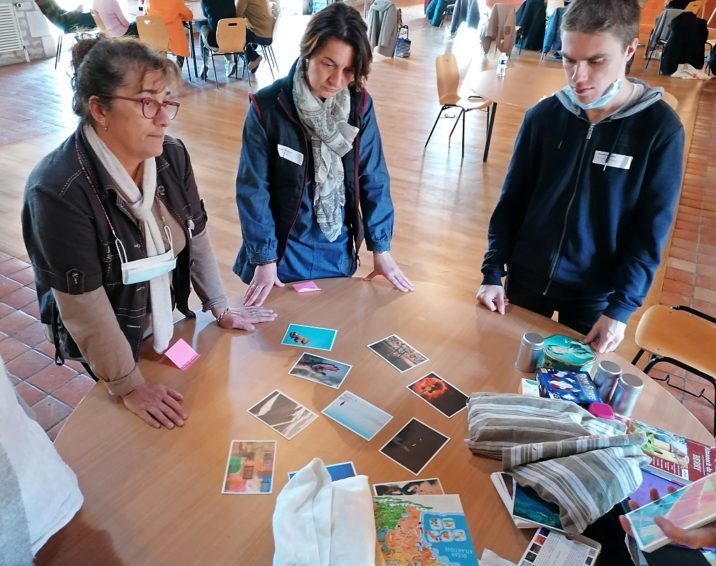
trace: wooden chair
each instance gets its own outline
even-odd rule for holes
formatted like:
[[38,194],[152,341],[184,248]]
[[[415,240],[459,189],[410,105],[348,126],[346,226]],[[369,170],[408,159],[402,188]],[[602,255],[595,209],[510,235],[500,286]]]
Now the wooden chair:
[[665,9],[656,19],[654,28],[651,31],[646,45],[645,56],[645,70],[646,70],[656,51],[660,49],[663,53],[663,48],[668,40],[670,33],[670,24],[673,19],[685,11],[678,9]]
[[457,118],[450,133],[449,140],[462,117],[462,157],[464,160],[465,114],[473,110],[484,110],[487,114],[487,123],[489,123],[489,116],[491,101],[480,98],[477,102],[469,99],[474,98],[462,99],[458,93],[460,81],[459,69],[454,54],[450,53],[436,56],[436,68],[438,95],[441,108],[431,130],[424,147],[426,148],[430,140],[438,121],[446,109],[458,109]]
[[136,20],[138,34],[141,41],[156,50],[165,54],[169,52],[169,34],[165,24],[161,18],[154,16],[139,16]]
[[[212,65],[216,81],[217,90],[219,88],[214,59],[216,55],[233,55],[235,62],[237,57],[244,58],[244,75],[246,72],[246,61],[244,52],[246,41],[246,20],[243,18],[223,18],[218,22],[216,36],[217,46],[211,46],[207,44],[201,35],[201,48],[205,66],[207,55],[211,56]],[[249,85],[251,85],[251,76],[249,72]],[[238,79],[238,65],[235,72]]]
[[684,11],[693,13],[700,18],[705,6],[706,0],[693,0],[688,3],[684,9]]
[[[654,305],[648,309],[639,322],[636,332],[635,341],[640,350],[632,361],[635,365],[645,352],[649,352],[649,359],[643,371],[647,374],[658,363],[669,363],[693,373],[711,383],[716,393],[716,356],[713,349],[716,344],[716,319],[698,310],[684,306],[676,306]],[[704,398],[710,404],[716,408],[716,404],[704,395],[705,388],[698,395],[670,382],[668,376],[661,381],[666,381],[669,385],[696,397]],[[714,414],[714,426],[716,431],[716,409]]]

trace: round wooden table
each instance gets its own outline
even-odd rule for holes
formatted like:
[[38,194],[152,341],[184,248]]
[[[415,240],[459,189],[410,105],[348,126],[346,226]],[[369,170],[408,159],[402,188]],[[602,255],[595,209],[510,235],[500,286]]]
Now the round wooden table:
[[[148,564],[270,565],[273,551],[271,522],[276,496],[287,482],[287,472],[299,469],[316,456],[328,464],[350,460],[373,483],[416,479],[378,450],[414,416],[451,438],[418,477],[439,477],[446,493],[459,493],[478,554],[486,547],[516,562],[534,531],[515,529],[488,476],[500,467],[499,462],[472,455],[466,446],[466,410],[448,419],[405,387],[432,370],[468,394],[477,391],[516,392],[522,375],[513,365],[523,332],[575,334],[549,319],[513,306],[504,317],[476,306],[474,296],[433,284],[419,283],[414,293],[400,294],[381,281],[370,283],[357,279],[319,281],[321,293],[299,294],[289,287],[274,290],[268,302],[280,317],[249,334],[221,330],[207,314],[177,324],[175,336],[187,339],[202,356],[186,371],[180,371],[165,360],[143,360],[140,367],[148,380],[165,383],[182,391],[189,419],[181,430],[152,429],[107,395],[101,383],[91,390],[66,423],[55,443],[60,453],[77,474],[86,501],[80,512],[38,555],[37,564]],[[221,495],[229,445],[232,440],[277,440],[274,486],[272,495]],[[633,416],[709,444],[714,441],[703,426],[660,386],[645,377],[645,388]],[[395,417],[369,442],[319,413],[346,388],[380,407]],[[246,411],[276,388],[318,413],[318,418],[289,442]],[[310,351],[354,365],[340,391],[287,375],[302,351]],[[401,374],[366,347],[394,332],[430,358],[429,362]],[[279,344],[289,323],[339,329],[332,352],[304,350]],[[639,372],[614,353],[603,357],[618,362],[624,370]]]

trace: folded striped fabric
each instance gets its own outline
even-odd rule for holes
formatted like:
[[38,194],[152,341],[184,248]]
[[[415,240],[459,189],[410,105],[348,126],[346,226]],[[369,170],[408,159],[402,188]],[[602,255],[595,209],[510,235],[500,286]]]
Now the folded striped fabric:
[[582,408],[569,401],[529,397],[515,394],[473,393],[468,402],[468,426],[469,438],[465,441],[473,453],[502,460],[504,470],[512,474],[520,486],[533,488],[544,500],[557,504],[560,509],[560,517],[564,530],[569,533],[579,533],[636,490],[642,482],[641,467],[650,461],[639,448],[647,440],[643,434],[625,434],[625,425],[621,422],[598,419]]

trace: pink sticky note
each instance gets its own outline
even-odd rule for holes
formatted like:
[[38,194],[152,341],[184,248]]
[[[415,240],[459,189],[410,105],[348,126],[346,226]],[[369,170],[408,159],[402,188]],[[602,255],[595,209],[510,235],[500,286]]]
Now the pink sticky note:
[[297,283],[293,285],[294,289],[299,293],[303,293],[317,291],[321,291],[320,287],[318,287],[316,283],[312,281],[303,282]]
[[185,370],[195,362],[199,355],[185,340],[179,339],[174,345],[165,352],[165,355],[181,370]]

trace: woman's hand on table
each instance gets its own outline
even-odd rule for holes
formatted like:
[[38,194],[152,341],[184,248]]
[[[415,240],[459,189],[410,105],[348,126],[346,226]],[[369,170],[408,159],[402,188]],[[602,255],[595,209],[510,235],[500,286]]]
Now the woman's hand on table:
[[[708,548],[716,547],[716,521],[702,527],[688,530],[682,529],[673,524],[674,523],[662,516],[657,516],[653,520],[666,536],[674,543],[683,545],[693,549]],[[623,528],[628,535],[632,536],[632,532],[631,525],[624,515],[618,517]],[[659,499],[659,493],[654,487],[650,491],[650,496],[652,501]],[[629,501],[629,505],[632,510],[638,509],[639,505],[633,501]],[[667,488],[670,494],[677,490],[671,486]]]
[[624,338],[626,324],[603,315],[602,314],[595,323],[589,333],[584,337],[584,342],[590,345],[594,351],[599,353],[612,352],[617,348]]
[[505,314],[505,308],[509,302],[502,285],[481,285],[476,295],[477,302],[482,305],[492,312],[496,311],[503,315]]
[[188,416],[179,402],[184,398],[178,391],[161,384],[144,383],[136,388],[131,392],[121,397],[126,408],[139,417],[152,427],[157,428],[165,427],[169,429],[183,425]]
[[271,309],[256,306],[246,307],[229,307],[222,309],[212,310],[219,326],[225,329],[236,329],[248,331],[252,331],[255,329],[254,324],[265,322],[270,322],[276,319],[277,313]]
[[277,264],[274,262],[264,265],[256,266],[253,277],[243,298],[243,304],[245,307],[260,306],[264,303],[270,292],[273,286],[284,287],[284,283],[279,280],[277,274]]
[[410,280],[404,275],[389,252],[373,252],[374,270],[365,277],[365,281],[370,281],[375,277],[379,275],[383,276],[397,289],[403,292],[409,292],[414,290],[414,286]]

